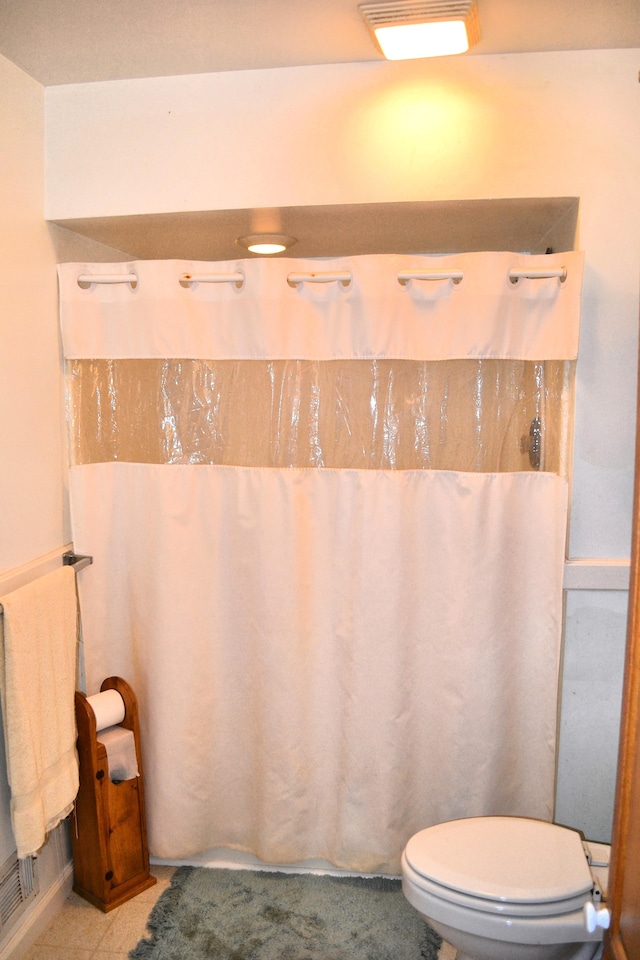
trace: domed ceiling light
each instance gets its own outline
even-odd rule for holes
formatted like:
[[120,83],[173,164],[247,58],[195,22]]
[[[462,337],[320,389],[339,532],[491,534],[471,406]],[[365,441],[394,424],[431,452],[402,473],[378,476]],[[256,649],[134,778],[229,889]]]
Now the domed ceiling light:
[[389,60],[413,59],[464,53],[481,38],[476,0],[387,0],[387,2],[373,2],[360,4],[359,9],[385,58]]
[[271,255],[283,252],[296,243],[296,239],[290,236],[275,234],[268,234],[264,233],[238,238],[236,242],[251,252],[263,255]]

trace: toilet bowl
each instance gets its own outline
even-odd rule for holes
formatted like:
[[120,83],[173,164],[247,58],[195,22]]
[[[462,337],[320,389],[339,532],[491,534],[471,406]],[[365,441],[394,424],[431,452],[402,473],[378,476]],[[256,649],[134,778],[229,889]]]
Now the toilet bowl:
[[[602,880],[606,881],[606,866],[594,867],[589,849],[577,831],[538,820],[513,817],[480,817],[449,821],[426,829],[411,837],[402,855],[402,889],[408,901],[447,942],[458,949],[457,960],[594,960],[602,951],[603,926],[608,926],[608,912],[602,904]],[[597,861],[607,858],[608,848],[597,843]]]

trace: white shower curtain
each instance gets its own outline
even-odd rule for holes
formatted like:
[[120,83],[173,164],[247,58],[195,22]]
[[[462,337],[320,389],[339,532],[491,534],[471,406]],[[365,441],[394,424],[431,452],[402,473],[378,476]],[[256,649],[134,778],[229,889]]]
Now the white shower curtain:
[[[150,850],[158,858],[183,859],[215,847],[235,848],[280,865],[318,858],[351,870],[398,873],[401,849],[412,832],[439,820],[486,813],[552,817],[567,491],[561,456],[533,471],[527,453],[497,454],[493,468],[472,456],[466,469],[432,469],[432,448],[445,438],[435,430],[424,443],[433,386],[421,366],[446,362],[531,364],[538,382],[545,367],[562,369],[576,357],[582,263],[580,254],[538,257],[496,253],[445,257],[357,257],[339,261],[249,260],[233,263],[137,262],[129,264],[67,264],[60,266],[61,320],[70,380],[72,518],[75,550],[95,557],[80,583],[88,693],[95,693],[104,677],[117,673],[132,683],[140,702]],[[300,361],[313,361],[307,407],[321,408],[327,368],[342,410],[345,380],[330,365],[375,372],[390,360],[398,363],[385,383],[405,372],[422,383],[420,398],[387,387],[387,412],[378,454],[355,459],[323,452],[326,436],[342,433],[337,426],[314,432],[300,413],[299,390],[287,410],[276,376],[300,376]],[[282,459],[282,436],[267,436],[258,393],[242,406],[248,380],[270,383],[270,406],[306,436],[307,458]],[[550,403],[562,422],[567,401],[543,387],[535,403],[543,424]],[[508,280],[510,269],[567,269],[566,278]],[[478,452],[485,447],[478,389],[473,386],[469,410]],[[399,284],[398,273],[454,270],[463,281],[421,279]],[[351,281],[288,283],[292,274],[339,272]],[[136,274],[135,283],[77,283],[85,274]],[[224,416],[217,382],[222,376],[241,383]],[[139,412],[156,396],[159,442],[145,435],[149,425]],[[420,429],[409,444],[397,438],[407,406]],[[185,441],[179,424],[186,405],[198,424]],[[509,388],[529,421],[529,411],[510,367]],[[517,447],[520,429],[511,438],[511,412],[499,447]],[[221,274],[230,275],[224,283],[183,279]],[[219,452],[232,433],[238,442],[229,455]],[[128,376],[127,404],[118,385]],[[443,424],[455,433],[455,419],[447,414]],[[248,454],[242,435],[256,436]],[[345,443],[355,442],[350,418]],[[203,369],[210,390],[203,400]]]

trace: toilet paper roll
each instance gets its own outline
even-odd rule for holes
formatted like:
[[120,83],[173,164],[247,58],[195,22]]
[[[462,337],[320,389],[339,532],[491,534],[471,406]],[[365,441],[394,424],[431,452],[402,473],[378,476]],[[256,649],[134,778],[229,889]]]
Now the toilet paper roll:
[[112,781],[119,781],[128,780],[138,776],[138,771],[135,741],[133,732],[117,725],[102,730],[98,738],[99,742],[105,745],[109,770],[109,776]]
[[87,701],[91,706],[95,714],[97,731],[119,724],[125,717],[126,710],[123,698],[115,689],[108,689],[98,694],[88,697]]

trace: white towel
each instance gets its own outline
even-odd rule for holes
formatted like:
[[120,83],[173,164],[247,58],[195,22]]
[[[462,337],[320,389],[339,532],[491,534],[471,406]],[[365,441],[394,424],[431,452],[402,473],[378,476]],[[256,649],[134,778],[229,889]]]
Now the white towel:
[[37,852],[43,845],[49,832],[70,813],[79,785],[74,699],[76,679],[77,606],[74,571],[69,565],[63,567],[0,598],[4,611],[4,640],[0,666],[0,679],[8,779],[11,790],[11,818],[19,858],[24,858]]

